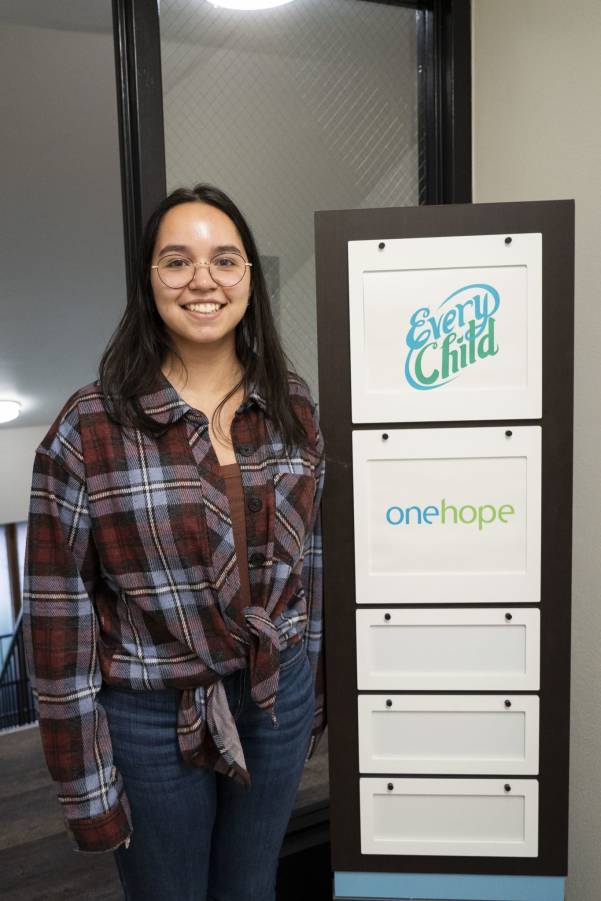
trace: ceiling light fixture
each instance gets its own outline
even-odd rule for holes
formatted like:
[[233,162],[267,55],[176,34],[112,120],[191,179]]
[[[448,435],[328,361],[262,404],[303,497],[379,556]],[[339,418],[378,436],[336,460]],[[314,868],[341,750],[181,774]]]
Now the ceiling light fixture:
[[293,2],[293,0],[209,0],[214,7],[238,10],[258,10],[274,8],[280,6]]
[[3,423],[11,421],[17,418],[21,411],[21,404],[15,401],[5,400],[0,400],[0,423]]

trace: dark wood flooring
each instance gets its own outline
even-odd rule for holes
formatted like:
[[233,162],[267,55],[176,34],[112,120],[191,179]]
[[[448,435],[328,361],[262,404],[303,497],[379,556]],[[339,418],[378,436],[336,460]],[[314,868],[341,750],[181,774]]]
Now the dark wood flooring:
[[[48,773],[42,751],[38,727],[34,726],[0,734],[0,901],[122,901],[123,897],[112,854],[84,854],[74,851],[64,826],[55,787]],[[328,845],[323,844],[282,859],[278,884],[278,901],[294,901],[298,898],[320,901],[331,898]],[[303,805],[327,797],[327,746],[324,740],[318,754],[307,766],[299,792],[298,802]]]

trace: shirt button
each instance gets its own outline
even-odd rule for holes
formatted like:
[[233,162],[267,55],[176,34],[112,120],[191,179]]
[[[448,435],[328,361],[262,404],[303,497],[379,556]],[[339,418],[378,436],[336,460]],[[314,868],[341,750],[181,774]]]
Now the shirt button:
[[261,499],[257,496],[250,496],[247,502],[247,506],[250,511],[254,513],[260,511],[263,505]]
[[237,447],[239,453],[243,456],[247,457],[250,456],[254,453],[255,449],[254,445],[250,444],[242,444]]
[[265,555],[259,552],[255,552],[251,554],[249,560],[250,564],[254,566],[262,566],[265,561]]

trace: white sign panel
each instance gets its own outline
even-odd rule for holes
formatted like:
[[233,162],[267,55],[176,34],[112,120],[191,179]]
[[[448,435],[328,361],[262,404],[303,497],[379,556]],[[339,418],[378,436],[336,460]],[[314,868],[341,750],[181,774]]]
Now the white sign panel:
[[413,422],[542,417],[542,235],[528,234],[471,236],[357,241],[348,242],[352,414],[353,422]]
[[539,426],[426,429],[361,430],[353,432],[356,601],[361,604],[515,603],[540,601],[541,451],[541,430]]
[[539,751],[539,700],[538,696],[510,695],[377,695],[367,694],[358,696],[359,756],[360,772],[389,774],[534,775],[538,773]]
[[357,685],[360,691],[538,691],[540,687],[540,611],[536,608],[446,608],[362,609],[356,610],[357,666]]
[[364,777],[360,781],[361,854],[385,854],[505,857],[536,857],[538,853],[538,782],[534,779],[514,779],[509,782],[499,779],[413,779]]

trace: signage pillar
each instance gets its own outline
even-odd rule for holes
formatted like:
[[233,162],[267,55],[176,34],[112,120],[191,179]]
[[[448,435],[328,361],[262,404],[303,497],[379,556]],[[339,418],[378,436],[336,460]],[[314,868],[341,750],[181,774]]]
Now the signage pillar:
[[572,483],[574,209],[571,201],[317,212],[316,218],[320,415],[326,441],[328,473],[324,498],[326,677],[329,726],[331,836],[335,898],[454,899],[485,901],[563,901],[567,857]]

